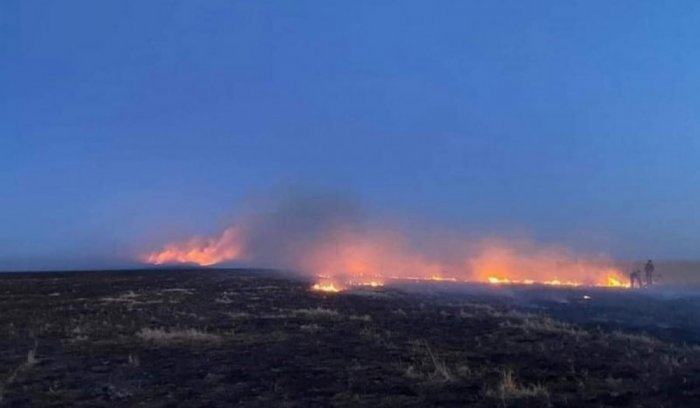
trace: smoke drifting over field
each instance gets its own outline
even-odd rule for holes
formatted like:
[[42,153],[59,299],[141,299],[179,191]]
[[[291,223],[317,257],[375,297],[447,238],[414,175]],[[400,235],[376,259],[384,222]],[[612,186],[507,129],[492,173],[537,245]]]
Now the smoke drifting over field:
[[292,270],[315,277],[321,285],[333,285],[333,289],[354,285],[382,284],[394,280],[426,280],[471,281],[498,283],[529,283],[613,286],[623,286],[627,283],[622,274],[609,259],[580,255],[567,248],[550,245],[536,245],[529,241],[501,238],[475,238],[458,231],[444,231],[427,235],[418,228],[409,228],[399,222],[371,221],[356,204],[338,198],[305,196],[285,199],[268,209],[249,213],[217,235],[209,237],[195,237],[183,242],[170,243],[144,256],[146,262],[153,264],[191,263],[201,265],[214,265],[230,262]]

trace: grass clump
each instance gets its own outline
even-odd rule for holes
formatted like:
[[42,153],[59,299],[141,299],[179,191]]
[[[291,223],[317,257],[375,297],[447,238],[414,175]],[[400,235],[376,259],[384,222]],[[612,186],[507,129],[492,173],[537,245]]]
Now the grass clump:
[[153,342],[159,344],[185,343],[202,342],[213,342],[222,339],[219,335],[198,330],[193,328],[179,329],[149,328],[143,328],[135,335],[143,340]]
[[456,378],[453,372],[444,360],[440,357],[438,353],[433,351],[427,342],[418,342],[414,344],[415,350],[415,355],[414,362],[405,368],[404,373],[407,377],[422,380],[431,383],[444,383],[453,382]]
[[319,307],[314,308],[298,309],[293,311],[293,315],[300,316],[311,318],[331,318],[338,317],[339,313],[336,310]]
[[500,380],[495,389],[491,389],[487,391],[487,396],[496,397],[504,401],[509,400],[527,398],[549,398],[549,391],[542,384],[521,385],[517,380],[512,370],[508,369],[502,369],[500,375]]

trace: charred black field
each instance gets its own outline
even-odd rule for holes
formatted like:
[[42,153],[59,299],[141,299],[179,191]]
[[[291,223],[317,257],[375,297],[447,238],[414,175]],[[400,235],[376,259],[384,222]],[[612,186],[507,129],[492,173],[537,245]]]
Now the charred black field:
[[605,406],[694,407],[700,400],[700,320],[697,312],[700,302],[696,296],[575,288],[453,286],[449,285],[407,285],[333,294],[309,292],[309,282],[272,272],[244,270],[157,270],[153,271],[0,274],[0,406],[96,406],[197,407],[201,406],[300,407],[314,406],[579,407]]

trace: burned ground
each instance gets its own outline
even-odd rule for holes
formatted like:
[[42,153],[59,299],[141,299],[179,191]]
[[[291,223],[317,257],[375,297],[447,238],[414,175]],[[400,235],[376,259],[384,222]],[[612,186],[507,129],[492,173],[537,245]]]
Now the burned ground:
[[[547,294],[503,297],[489,293],[421,293],[389,288],[331,295],[310,292],[308,282],[252,271],[160,271],[0,275],[0,406],[340,406],[478,406],[570,406],[696,406],[700,398],[700,351],[686,331],[625,317],[629,308],[646,307],[646,298],[636,294],[597,292],[593,296],[609,300],[577,304],[581,291],[547,289]],[[656,327],[650,336],[639,331],[646,327]],[[647,320],[649,313],[628,313]],[[678,310],[682,314],[693,315],[694,311]]]

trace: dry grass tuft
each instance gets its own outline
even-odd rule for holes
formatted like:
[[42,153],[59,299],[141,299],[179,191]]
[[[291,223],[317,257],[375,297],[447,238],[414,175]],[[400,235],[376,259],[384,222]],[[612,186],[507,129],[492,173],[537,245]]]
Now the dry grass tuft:
[[455,376],[444,360],[440,358],[439,354],[433,351],[427,342],[417,342],[414,344],[416,356],[414,363],[405,368],[404,373],[407,377],[427,381],[433,383],[445,383],[455,381]]
[[140,366],[140,359],[137,355],[130,353],[128,356],[128,364],[131,366],[136,367]]
[[335,310],[319,307],[315,308],[299,309],[292,311],[293,315],[306,317],[313,318],[334,318],[339,316],[339,313]]
[[129,292],[123,293],[116,297],[103,297],[101,300],[104,302],[131,303],[136,302],[136,300],[139,295],[134,292],[135,291],[130,290]]
[[27,354],[27,359],[16,368],[12,372],[4,381],[0,381],[0,405],[3,401],[6,389],[16,381],[19,376],[28,371],[38,363],[38,359],[36,357],[38,343],[35,342],[33,349],[29,350]]
[[549,398],[549,392],[542,384],[535,384],[527,386],[524,386],[518,383],[512,370],[508,369],[503,369],[501,372],[501,378],[495,389],[491,389],[487,391],[487,395],[489,396],[498,398],[504,401],[507,400],[527,398]]
[[33,367],[38,361],[36,357],[36,346],[35,348],[29,351],[28,352],[27,356],[26,367],[29,368]]
[[628,342],[636,345],[657,346],[662,342],[658,339],[645,334],[631,333],[627,333],[622,331],[616,330],[611,333],[611,336],[616,339]]
[[187,329],[178,329],[148,328],[144,328],[137,332],[136,336],[144,340],[153,342],[159,344],[185,343],[196,342],[213,342],[221,340],[221,336],[191,328]]
[[368,340],[379,343],[382,341],[382,336],[377,330],[372,327],[368,326],[364,326],[359,332],[360,337],[365,338],[363,339]]
[[318,325],[314,323],[310,323],[312,324],[306,324],[299,326],[300,330],[305,332],[312,333],[316,333],[321,331],[322,330],[321,326]]
[[370,315],[351,315],[347,317],[349,318],[347,319],[352,320],[368,322],[372,321],[372,319]]
[[234,320],[244,320],[253,317],[252,313],[246,312],[223,312],[223,314]]
[[195,289],[187,288],[167,288],[169,289],[164,289],[160,291],[163,293],[179,293],[189,295],[193,295],[195,291],[193,290]]

